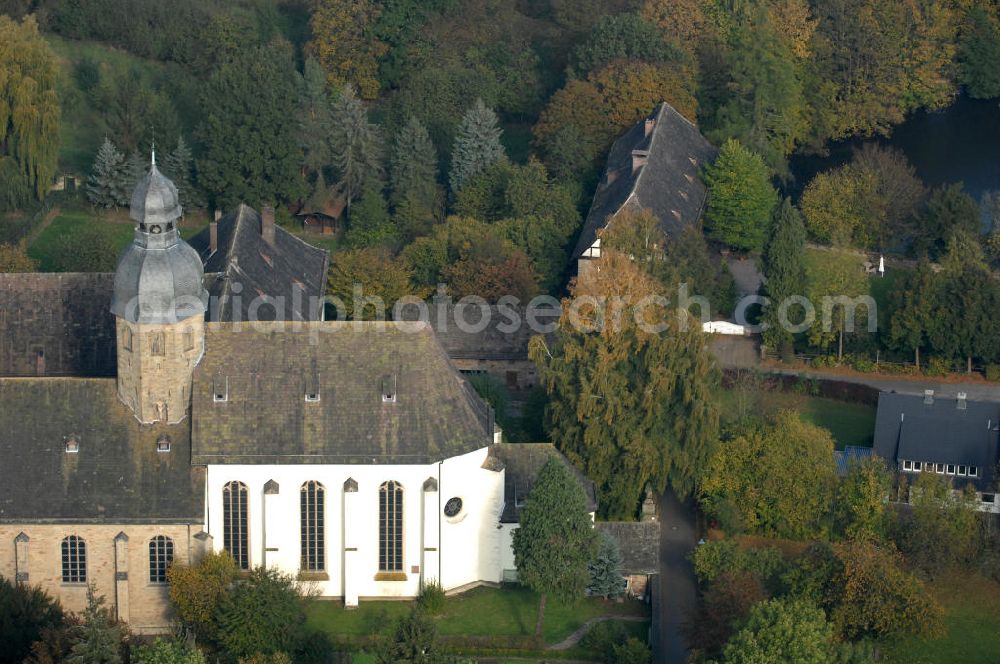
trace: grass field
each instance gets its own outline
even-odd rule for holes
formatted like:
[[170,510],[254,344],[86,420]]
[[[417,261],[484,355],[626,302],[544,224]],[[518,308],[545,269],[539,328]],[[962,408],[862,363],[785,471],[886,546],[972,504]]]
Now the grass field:
[[885,649],[886,661],[892,664],[995,664],[1000,661],[1000,583],[975,575],[957,575],[940,578],[929,584],[931,591],[943,605],[946,611],[945,620],[947,632],[941,639],[903,639],[886,644]]
[[[440,636],[499,636],[528,637],[533,635],[537,615],[538,595],[521,587],[506,587],[502,589],[478,588],[447,599],[443,613],[435,619]],[[392,622],[410,611],[412,602],[362,602],[358,609],[347,610],[338,602],[315,602],[309,607],[308,624],[310,628],[336,635],[367,636],[381,632]],[[620,604],[593,599],[582,600],[575,605],[561,604],[550,599],[547,604],[545,623],[543,635],[546,643],[555,643],[565,638],[590,619],[601,615],[649,616],[648,606],[638,602],[627,602]],[[637,628],[645,623],[636,623]]]
[[[43,272],[78,271],[113,271],[118,254],[134,237],[134,226],[128,219],[128,212],[124,210],[99,213],[84,205],[63,208],[60,214],[54,218],[50,225],[41,231],[28,246],[28,255],[39,261],[39,270]],[[206,225],[207,221],[200,216],[184,217],[180,225],[182,237],[189,238]],[[92,253],[87,249],[96,249]]]
[[732,422],[747,414],[770,415],[782,410],[795,410],[807,421],[830,430],[838,450],[848,445],[865,446],[872,445],[876,412],[874,407],[840,401],[832,399],[785,392],[757,390],[748,391],[724,390],[721,396],[721,404],[724,421]]

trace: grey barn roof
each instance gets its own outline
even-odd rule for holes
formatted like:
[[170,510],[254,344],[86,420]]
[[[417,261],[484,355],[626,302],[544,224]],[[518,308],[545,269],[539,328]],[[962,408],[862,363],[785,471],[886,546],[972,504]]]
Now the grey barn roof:
[[[4,378],[0,380],[0,522],[11,522],[200,523],[203,518],[204,469],[191,467],[189,421],[171,426],[142,426],[118,399],[114,378]],[[155,442],[162,436],[170,436],[170,452],[158,452]],[[74,435],[79,445],[77,453],[66,453],[65,442]]]
[[451,364],[429,326],[416,322],[407,329],[390,322],[326,323],[208,324],[206,332],[206,355],[195,371],[192,393],[193,461],[201,464],[362,463],[430,463],[485,447],[492,443],[492,412]]
[[954,477],[956,485],[971,482],[980,490],[990,490],[993,486],[994,475],[1000,454],[1000,402],[966,401],[965,409],[959,409],[957,399],[935,397],[930,405],[920,396],[889,393],[882,393],[879,399],[874,440],[874,452],[894,465],[901,460],[976,466],[979,470],[979,479]]
[[623,573],[627,575],[636,574],[656,574],[659,570],[659,551],[660,523],[656,521],[645,521],[643,522],[599,522],[595,524],[596,529],[612,536],[618,544],[622,555]]
[[[269,244],[262,235],[262,219],[260,213],[241,203],[235,211],[217,221],[217,249],[212,253],[210,228],[203,229],[189,241],[203,261],[207,287],[212,298],[213,309],[209,314],[209,320],[248,320],[254,311],[256,320],[321,320],[321,307],[310,307],[311,300],[324,296],[329,253],[310,244],[279,227],[275,227],[274,244]],[[263,305],[262,295],[283,300]]]
[[588,479],[551,443],[503,443],[490,448],[490,460],[494,468],[505,468],[505,504],[501,517],[501,523],[518,523],[521,509],[534,486],[539,472],[548,460],[554,458],[566,465],[570,469],[581,485],[587,497],[588,510],[593,512],[597,510],[596,491],[594,483]]
[[[714,160],[717,150],[705,139],[694,125],[667,103],[662,102],[648,118],[640,121],[617,140],[610,150],[604,174],[596,191],[572,258],[579,258],[594,242],[598,234],[621,209],[649,209],[655,213],[668,237],[674,237],[686,227],[699,224],[707,190],[698,175],[702,167]],[[645,165],[633,170],[633,150],[648,151]]]

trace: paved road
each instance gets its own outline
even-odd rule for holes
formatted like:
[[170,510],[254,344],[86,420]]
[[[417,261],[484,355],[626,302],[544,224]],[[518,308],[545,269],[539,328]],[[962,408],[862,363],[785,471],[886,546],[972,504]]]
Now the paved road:
[[1000,401],[1000,384],[983,382],[953,383],[942,382],[928,377],[905,379],[859,374],[845,374],[834,372],[788,370],[767,366],[761,366],[760,371],[792,375],[799,375],[821,379],[848,382],[868,385],[882,391],[908,394],[923,395],[925,389],[933,389],[937,397],[955,398],[959,392],[965,392],[969,400]]
[[659,518],[661,527],[660,546],[660,572],[658,578],[660,598],[660,609],[659,624],[654,626],[656,630],[654,660],[655,664],[685,664],[687,660],[687,647],[681,635],[681,626],[697,603],[696,579],[688,555],[696,544],[698,537],[693,506],[689,503],[682,503],[670,490],[661,497]]

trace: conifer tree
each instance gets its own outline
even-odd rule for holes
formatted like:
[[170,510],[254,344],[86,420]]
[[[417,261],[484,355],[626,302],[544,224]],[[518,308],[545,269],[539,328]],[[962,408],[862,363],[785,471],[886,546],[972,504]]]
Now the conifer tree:
[[457,192],[465,182],[495,163],[507,157],[500,140],[502,133],[496,114],[483,103],[482,99],[477,98],[474,104],[464,116],[458,130],[452,154],[452,160],[449,178],[452,192]]
[[303,73],[299,125],[299,141],[304,155],[303,164],[309,174],[318,173],[331,164],[330,136],[333,126],[330,97],[328,93],[326,76],[322,68],[314,58],[308,58],[305,63]]
[[67,659],[68,664],[122,664],[121,649],[122,630],[115,622],[109,609],[104,606],[105,598],[97,595],[93,584],[87,587],[87,606],[83,613],[83,622],[74,630],[75,642]]
[[438,165],[436,149],[426,128],[415,116],[411,116],[408,122],[396,135],[390,158],[390,171],[391,201],[396,207],[407,201],[412,201],[428,209],[432,208],[437,192],[436,178]]
[[586,497],[578,480],[563,462],[551,457],[541,469],[519,517],[519,526],[513,533],[513,551],[520,581],[540,594],[539,607],[535,635],[541,637],[546,603],[549,594],[564,601],[572,601],[582,596],[590,579],[589,564],[597,550],[597,536],[588,513]]
[[86,194],[89,201],[96,206],[106,208],[116,208],[129,203],[129,192],[123,155],[107,137],[97,152],[93,167],[86,186]]
[[[764,307],[764,319],[767,325],[764,335],[765,344],[768,348],[783,353],[790,349],[792,334],[780,321],[779,306],[791,296],[804,296],[806,289],[806,274],[803,258],[806,236],[804,223],[801,214],[786,197],[776,211],[771,233],[765,246],[762,258],[763,270],[766,281],[764,292],[771,302]],[[791,313],[786,306],[786,314],[788,322],[799,322],[791,320]]]
[[777,202],[777,192],[771,184],[768,170],[762,158],[731,138],[724,143],[715,162],[705,170],[704,179],[708,188],[708,197],[705,216],[707,230],[710,238],[742,251],[760,249],[768,235],[773,210]]
[[603,596],[605,598],[620,596],[624,589],[624,579],[622,569],[623,562],[621,553],[617,541],[608,533],[601,530],[599,546],[596,558],[591,562],[589,567],[591,576],[590,584],[587,590],[593,595]]
[[938,283],[928,261],[922,260],[914,271],[907,275],[901,287],[894,289],[891,295],[891,314],[889,322],[888,341],[890,346],[896,350],[913,352],[915,365],[919,371],[921,364],[921,350],[929,348],[938,288]]
[[174,183],[177,188],[182,207],[202,207],[204,202],[200,197],[193,183],[192,173],[193,169],[193,160],[192,151],[182,136],[178,136],[177,144],[173,150],[167,153],[163,161],[162,170]]
[[383,143],[379,128],[369,121],[363,105],[350,86],[345,86],[333,109],[333,132],[331,138],[333,160],[345,195],[348,212],[354,198],[362,192],[364,183],[369,176],[381,176],[383,171],[382,161]]
[[398,238],[395,227],[389,214],[388,206],[384,196],[382,183],[374,178],[368,178],[361,196],[351,210],[348,221],[349,225],[345,240],[352,248],[361,248],[392,243]]

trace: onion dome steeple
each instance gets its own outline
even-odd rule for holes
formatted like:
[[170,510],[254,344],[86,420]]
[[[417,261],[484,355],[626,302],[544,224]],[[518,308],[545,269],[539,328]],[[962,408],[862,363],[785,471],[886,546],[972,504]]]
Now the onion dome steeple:
[[133,323],[172,323],[205,313],[209,296],[203,286],[203,265],[196,251],[180,237],[176,224],[182,213],[176,186],[156,168],[154,151],[148,173],[138,182],[131,198],[130,218],[137,223],[133,242],[121,254],[116,271],[111,312]]

